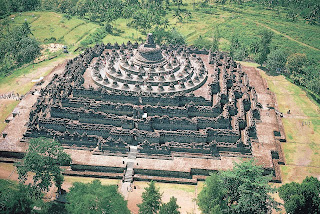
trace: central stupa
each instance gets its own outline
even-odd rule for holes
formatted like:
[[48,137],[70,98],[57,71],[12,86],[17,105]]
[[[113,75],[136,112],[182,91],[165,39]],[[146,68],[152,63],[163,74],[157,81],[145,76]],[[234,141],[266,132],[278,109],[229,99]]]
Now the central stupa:
[[113,49],[104,52],[103,57],[100,57],[91,72],[92,78],[95,83],[100,86],[113,91],[122,91],[138,93],[159,94],[187,93],[195,90],[202,86],[206,81],[208,72],[201,58],[189,53],[185,48],[176,49],[165,47],[160,48],[160,46],[155,44],[152,34],[148,34],[146,42],[142,44],[136,49],[129,45],[128,48]]
[[154,42],[153,36],[150,32],[147,36],[147,39],[145,43],[140,46],[139,47],[135,55],[134,56],[133,62],[137,65],[141,65],[147,67],[154,67],[165,62],[165,60],[161,52],[161,48],[157,45]]

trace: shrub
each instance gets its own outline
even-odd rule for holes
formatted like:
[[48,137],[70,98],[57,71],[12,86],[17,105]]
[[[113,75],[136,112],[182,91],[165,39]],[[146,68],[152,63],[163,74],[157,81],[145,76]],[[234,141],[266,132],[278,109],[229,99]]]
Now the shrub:
[[289,73],[303,73],[303,66],[306,65],[307,61],[307,58],[305,54],[298,53],[294,53],[287,58],[286,67]]
[[280,72],[284,71],[287,57],[287,55],[283,49],[276,49],[272,51],[271,52],[267,57],[266,66],[270,71],[275,71]]

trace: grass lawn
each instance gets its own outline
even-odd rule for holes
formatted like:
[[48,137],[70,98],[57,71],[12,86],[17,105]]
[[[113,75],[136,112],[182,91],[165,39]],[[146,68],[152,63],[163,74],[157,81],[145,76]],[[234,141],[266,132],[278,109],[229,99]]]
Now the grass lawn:
[[32,78],[33,79],[37,79],[42,76],[46,76],[55,66],[62,62],[67,58],[71,58],[73,57],[72,53],[67,55],[62,55],[54,59],[41,62],[37,64],[31,64],[23,68],[17,69],[12,72],[13,73],[8,76],[4,77],[0,77],[0,93],[7,93],[13,91],[20,94],[24,94],[30,90],[35,83],[31,83]]
[[0,103],[0,113],[1,111],[0,118],[0,134],[3,131],[7,124],[7,123],[4,122],[5,120],[11,113],[17,105],[19,102],[20,101],[10,100],[1,100]]
[[[156,182],[156,187],[160,189],[160,192],[162,192],[170,190],[179,190],[190,193],[194,193],[196,189],[197,186],[195,185],[180,184],[164,183]],[[141,181],[135,181],[135,184],[139,185],[141,188],[145,188],[148,187],[149,182]]]
[[177,184],[161,183],[156,183],[156,186],[160,188],[161,190],[166,191],[164,190],[174,189],[184,191],[190,193],[194,193],[196,188],[196,186],[192,185],[181,184]]
[[15,166],[11,163],[8,163],[0,162],[0,169],[6,171],[13,172],[11,171],[15,170]]
[[97,28],[98,26],[97,24],[89,23],[83,23],[75,28],[69,32],[64,36],[64,41],[68,44],[73,45],[78,42],[82,39],[93,29]]
[[[218,24],[221,36],[224,40],[220,41],[220,48],[226,52],[229,48],[229,44],[233,33],[237,34],[239,38],[239,41],[247,46],[253,41],[257,39],[260,31],[265,29],[272,30],[275,32],[271,45],[273,47],[284,48],[290,54],[298,52],[300,53],[304,53],[309,57],[315,59],[316,61],[320,61],[320,47],[320,36],[316,36],[320,34],[320,28],[317,26],[308,24],[303,20],[299,20],[296,22],[291,22],[285,19],[285,10],[279,12],[272,10],[267,10],[258,5],[253,7],[246,6],[246,4],[242,5],[229,5],[210,4],[213,8],[197,8],[197,10],[193,10],[192,3],[187,1],[188,5],[183,6],[191,12],[191,18],[185,18],[181,24],[176,18],[173,18],[173,11],[168,13],[167,17],[169,18],[170,27],[174,27],[185,36],[188,44],[192,44],[200,35],[205,38],[209,39],[212,38],[213,30]],[[308,47],[308,45],[315,48],[315,49]],[[300,43],[306,44],[306,46]]]
[[100,180],[102,185],[115,185],[120,184],[121,181],[119,180],[113,179],[97,178],[84,177],[72,176],[64,176],[64,178],[65,182],[70,183],[79,182],[88,183],[93,181],[94,180]]
[[[46,43],[49,39],[53,37],[56,39],[56,43],[65,44],[63,45],[73,46],[82,39],[93,29],[100,27],[96,24],[92,23],[73,17],[70,19],[66,19],[62,14],[53,12],[39,11],[34,12],[24,12],[19,15],[19,13],[13,15],[8,18],[10,26],[16,26],[21,24],[26,21],[30,24],[33,35],[41,42]],[[11,17],[15,17],[12,21]]]
[[[31,24],[31,28],[33,33],[36,38],[40,39],[40,41],[44,41],[46,39],[53,37],[58,40],[61,38],[64,42],[63,37],[70,33],[76,27],[85,23],[85,21],[79,19],[73,18],[69,20],[65,19],[62,14],[60,14],[52,12],[39,12],[39,18]],[[64,43],[59,41],[58,41],[60,43]],[[65,43],[68,44],[70,43]]]

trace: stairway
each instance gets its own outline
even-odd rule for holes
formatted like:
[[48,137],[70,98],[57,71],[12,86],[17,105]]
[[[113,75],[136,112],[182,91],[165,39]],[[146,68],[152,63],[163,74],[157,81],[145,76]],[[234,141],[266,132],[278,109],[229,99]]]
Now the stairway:
[[128,196],[128,191],[129,193],[132,189],[131,185],[133,181],[133,169],[135,162],[137,154],[137,146],[130,146],[130,150],[127,159],[127,161],[125,173],[123,178],[120,190],[123,195],[125,198],[125,200]]
[[137,146],[130,146],[130,151],[128,155],[128,159],[135,161],[136,160],[137,152]]
[[126,171],[123,179],[123,182],[130,182],[130,184],[133,180],[133,168],[134,162],[128,162],[126,167]]

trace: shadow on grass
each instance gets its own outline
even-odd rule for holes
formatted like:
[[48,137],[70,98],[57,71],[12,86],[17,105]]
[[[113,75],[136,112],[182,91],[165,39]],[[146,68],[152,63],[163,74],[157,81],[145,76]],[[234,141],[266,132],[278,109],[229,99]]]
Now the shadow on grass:
[[113,33],[109,33],[113,36],[119,36],[124,33],[124,31],[120,29],[113,27],[112,32]]
[[267,69],[266,67],[262,66],[260,66],[256,67],[264,71],[264,73],[265,71],[267,75],[272,76],[280,76],[281,74],[281,72],[276,71]]
[[52,202],[48,202],[45,206],[44,209],[44,213],[57,214],[66,214],[68,213],[65,207],[65,203],[61,203],[56,201],[50,201]]

